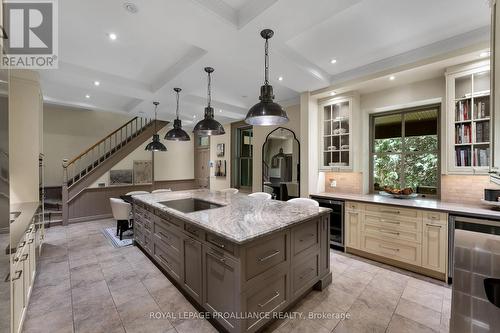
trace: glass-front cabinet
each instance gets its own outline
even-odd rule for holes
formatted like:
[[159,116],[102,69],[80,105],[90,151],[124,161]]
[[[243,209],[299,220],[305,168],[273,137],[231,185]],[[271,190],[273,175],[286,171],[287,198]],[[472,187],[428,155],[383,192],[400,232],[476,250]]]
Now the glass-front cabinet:
[[456,68],[447,71],[447,101],[448,157],[448,172],[455,173],[485,173],[489,171],[491,155],[491,149],[490,92],[490,67],[488,61]]
[[353,98],[338,98],[329,100],[319,104],[320,124],[320,169],[327,170],[352,169],[352,118]]

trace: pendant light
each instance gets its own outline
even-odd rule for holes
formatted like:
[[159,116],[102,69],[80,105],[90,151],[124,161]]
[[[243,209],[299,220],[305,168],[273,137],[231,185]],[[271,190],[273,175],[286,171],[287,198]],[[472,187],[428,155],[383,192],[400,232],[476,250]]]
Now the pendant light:
[[274,99],[273,88],[269,83],[269,66],[268,43],[270,38],[275,34],[271,29],[266,29],[261,31],[261,35],[265,40],[265,80],[264,84],[261,88],[260,97],[259,96],[260,102],[256,104],[248,111],[245,122],[252,125],[262,126],[279,125],[285,124],[289,121],[288,117],[284,109],[278,104],[273,102]]
[[226,133],[223,127],[219,122],[214,119],[214,110],[211,106],[211,75],[214,71],[214,69],[210,67],[203,68],[208,75],[208,105],[205,109],[204,118],[195,125],[193,132],[201,136],[222,135]]
[[181,90],[181,88],[173,88],[176,93],[176,100],[177,104],[176,109],[176,119],[174,120],[173,129],[169,130],[166,134],[164,138],[167,140],[174,141],[190,141],[190,137],[182,128],[181,120],[179,118],[179,94]]
[[154,134],[151,142],[147,144],[145,150],[150,151],[154,151],[152,152],[159,151],[163,152],[167,151],[167,148],[160,142],[160,138],[157,132],[157,127],[156,123],[157,119],[157,110],[159,103],[160,102],[153,102],[153,103],[155,107],[155,122],[154,126],[155,130],[155,134]]

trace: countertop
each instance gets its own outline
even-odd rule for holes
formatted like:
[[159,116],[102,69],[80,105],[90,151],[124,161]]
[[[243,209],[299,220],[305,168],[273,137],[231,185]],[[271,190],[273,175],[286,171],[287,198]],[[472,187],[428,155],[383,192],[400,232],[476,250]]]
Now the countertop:
[[15,253],[17,245],[23,236],[25,232],[29,226],[32,219],[40,205],[40,202],[26,202],[24,203],[10,204],[10,212],[22,212],[10,225],[10,238],[12,243],[11,248],[11,253]]
[[[275,200],[266,200],[253,198],[243,194],[232,194],[206,190],[187,190],[152,194],[134,195],[134,200],[142,202],[155,208],[169,213],[235,243],[241,244],[286,228],[303,221],[329,212],[328,208],[304,206]],[[184,198],[195,198],[223,205],[223,207],[189,213],[184,213],[167,207],[157,202],[168,201]]]
[[328,198],[351,201],[398,206],[412,208],[425,209],[446,212],[452,214],[464,216],[475,217],[500,220],[500,211],[491,209],[490,207],[479,203],[477,205],[447,202],[434,199],[421,198],[409,199],[397,199],[385,196],[374,194],[358,194],[342,193],[322,192],[320,193],[310,194],[312,196]]

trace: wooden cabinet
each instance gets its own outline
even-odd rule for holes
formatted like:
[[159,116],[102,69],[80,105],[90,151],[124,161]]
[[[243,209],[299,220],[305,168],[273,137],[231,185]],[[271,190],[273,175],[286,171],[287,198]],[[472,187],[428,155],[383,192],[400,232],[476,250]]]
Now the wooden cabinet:
[[346,251],[368,256],[373,259],[384,261],[384,259],[390,260],[389,263],[407,269],[441,279],[446,279],[447,243],[447,214],[441,212],[404,208],[386,205],[367,204],[363,205],[358,203],[346,202],[345,222],[346,244]]
[[438,219],[424,219],[423,231],[422,254],[422,266],[429,269],[440,272],[445,273],[447,265],[447,238],[448,232],[446,214],[444,214]]
[[[203,266],[204,281],[203,288],[203,304],[205,308],[211,312],[231,313],[239,308],[238,299],[240,289],[239,286],[239,266],[237,262],[221,252],[217,252],[210,247],[204,245],[203,250],[204,265]],[[232,331],[237,328],[237,322],[235,318],[220,318],[220,321],[227,330]]]
[[202,302],[202,246],[200,242],[186,235],[183,239],[183,285],[185,289],[198,303]]
[[11,303],[13,319],[13,332],[20,332],[21,325],[24,314],[25,308],[25,285],[24,281],[25,277],[23,263],[18,262],[12,266],[11,271],[12,280],[11,289]]

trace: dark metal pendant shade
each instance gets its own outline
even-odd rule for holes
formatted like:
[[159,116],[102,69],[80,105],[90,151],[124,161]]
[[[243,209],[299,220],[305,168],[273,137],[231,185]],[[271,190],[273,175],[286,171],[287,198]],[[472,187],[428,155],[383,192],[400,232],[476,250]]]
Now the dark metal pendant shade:
[[164,138],[167,140],[174,141],[190,141],[190,137],[182,128],[182,124],[180,119],[179,118],[179,94],[181,90],[181,88],[173,88],[176,93],[177,106],[176,107],[176,119],[174,120],[173,129],[169,130],[166,134]]
[[160,142],[160,138],[158,134],[154,134],[151,142],[147,144],[145,150],[150,151],[160,152],[164,152],[168,150],[167,149],[165,145],[164,145]]
[[208,104],[205,109],[204,118],[195,125],[193,132],[201,136],[210,136],[221,135],[225,134],[224,126],[214,119],[214,110],[211,106],[211,75],[214,71],[214,69],[210,67],[206,67],[204,70],[208,75]]
[[159,104],[160,103],[155,101],[153,103],[155,107],[155,124],[154,122],[155,130],[155,134],[154,134],[151,142],[147,144],[145,150],[155,152],[163,152],[167,151],[167,150],[166,146],[161,143],[159,135],[157,133],[156,127],[157,113],[157,109]]
[[264,84],[261,88],[260,97],[259,96],[260,102],[254,105],[247,114],[245,122],[252,125],[262,126],[281,125],[288,123],[289,119],[284,109],[278,104],[273,101],[275,96],[274,95],[272,86],[269,83],[269,66],[268,43],[269,39],[275,34],[271,29],[265,29],[261,31],[261,35],[265,40],[265,80]]

